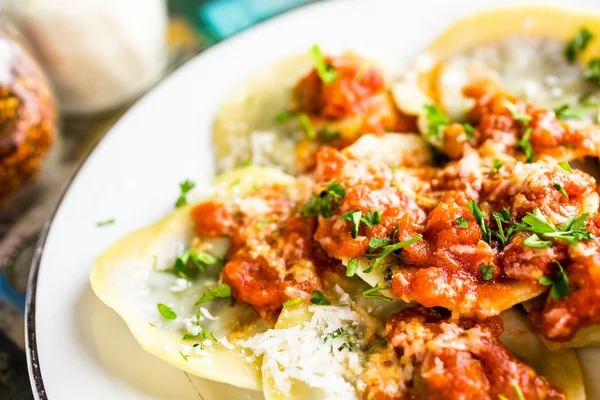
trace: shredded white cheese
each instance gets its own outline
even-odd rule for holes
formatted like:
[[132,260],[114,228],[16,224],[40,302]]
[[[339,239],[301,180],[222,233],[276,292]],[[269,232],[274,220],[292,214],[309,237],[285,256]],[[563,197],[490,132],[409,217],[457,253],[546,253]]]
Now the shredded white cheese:
[[[263,355],[263,369],[273,378],[275,389],[285,395],[289,395],[294,381],[300,381],[325,392],[328,399],[356,399],[357,395],[353,384],[344,378],[359,375],[362,371],[359,350],[350,349],[343,344],[348,342],[347,334],[334,337],[337,330],[353,330],[360,320],[359,315],[346,306],[314,306],[309,308],[313,315],[310,321],[284,329],[272,329],[243,341],[237,341],[237,345],[250,349],[257,356]],[[326,339],[327,335],[332,335]]]

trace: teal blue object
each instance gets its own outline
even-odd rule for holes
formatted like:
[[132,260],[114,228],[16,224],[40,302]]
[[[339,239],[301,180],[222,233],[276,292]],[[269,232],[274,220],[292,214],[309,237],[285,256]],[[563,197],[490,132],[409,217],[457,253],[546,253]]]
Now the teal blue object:
[[4,301],[9,303],[13,305],[20,313],[24,313],[25,305],[25,294],[20,292],[11,285],[6,278],[4,274],[0,272],[0,301]]
[[253,25],[272,16],[304,3],[304,0],[219,0],[206,3],[199,10],[201,19],[216,36],[218,39],[222,39]]
[[210,1],[192,0],[172,0],[169,4],[171,10],[186,17],[198,30],[203,37],[211,42],[215,42],[226,38],[257,23],[279,14],[283,12],[309,2],[309,0],[214,0]]

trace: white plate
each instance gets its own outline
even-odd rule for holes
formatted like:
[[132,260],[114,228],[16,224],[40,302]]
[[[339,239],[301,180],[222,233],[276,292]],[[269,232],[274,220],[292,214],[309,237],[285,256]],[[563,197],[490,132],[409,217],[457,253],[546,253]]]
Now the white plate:
[[[517,0],[458,0],[366,1],[336,1],[306,6],[258,26],[207,51],[176,72],[137,104],[112,130],[98,146],[77,174],[43,237],[34,262],[28,294],[27,322],[28,358],[34,391],[38,399],[140,399],[157,398],[180,399],[259,399],[262,395],[191,377],[141,350],[120,318],[93,295],[88,280],[88,272],[97,256],[120,236],[150,223],[170,212],[178,195],[178,182],[190,177],[202,186],[209,183],[213,174],[211,148],[211,124],[220,103],[243,78],[271,61],[308,50],[315,42],[332,51],[351,48],[384,58],[409,59],[451,23],[462,16],[492,7],[524,3]],[[556,0],[539,3],[599,10],[600,4],[597,0]],[[115,217],[116,224],[103,228],[96,227],[96,222]],[[589,368],[595,354],[593,349],[587,352]]]

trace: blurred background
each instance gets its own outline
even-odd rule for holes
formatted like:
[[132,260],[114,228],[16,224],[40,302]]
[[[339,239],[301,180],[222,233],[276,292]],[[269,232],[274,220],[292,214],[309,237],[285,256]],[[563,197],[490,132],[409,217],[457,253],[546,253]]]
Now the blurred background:
[[25,357],[23,318],[27,280],[31,260],[40,231],[51,216],[65,188],[80,164],[102,137],[136,100],[189,59],[222,40],[262,21],[308,2],[308,0],[0,0],[0,399],[32,399]]

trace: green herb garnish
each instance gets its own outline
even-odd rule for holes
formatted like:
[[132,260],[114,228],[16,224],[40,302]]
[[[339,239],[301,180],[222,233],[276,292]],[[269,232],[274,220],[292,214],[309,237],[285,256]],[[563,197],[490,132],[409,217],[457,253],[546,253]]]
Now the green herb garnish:
[[574,63],[579,53],[585,50],[585,49],[591,40],[594,36],[593,33],[583,26],[576,34],[567,44],[564,51],[565,56],[568,62]]
[[325,297],[321,291],[317,290],[313,291],[313,296],[310,301],[312,304],[321,305],[331,305],[331,302]]
[[96,223],[97,228],[98,227],[102,227],[114,224],[117,221],[113,218],[110,218],[110,219]]
[[503,223],[509,223],[511,219],[510,212],[504,207],[501,213],[493,212],[492,214],[497,224],[498,230],[493,232],[494,236],[501,242],[503,246],[507,245],[513,233],[514,229],[514,225],[508,227],[505,232],[503,225]]
[[593,93],[588,93],[584,95],[579,99],[579,103],[583,106],[587,108],[592,108],[599,107],[600,103],[596,97],[597,96]]
[[323,129],[318,130],[317,135],[318,139],[322,142],[329,142],[340,138],[341,136],[340,132],[336,131],[331,131],[327,129],[323,128]]
[[484,219],[484,215],[476,203],[472,200],[470,200],[467,207],[473,216],[480,227],[481,231],[482,231],[482,235],[485,241],[490,242],[492,238],[492,233],[490,227],[485,223]]
[[335,180],[328,184],[326,189],[321,191],[318,195],[312,195],[303,213],[304,216],[317,216],[319,215],[328,218],[332,216],[333,211],[341,205],[343,199],[346,195],[346,191],[343,185],[342,185]]
[[369,210],[365,216],[361,219],[362,222],[370,228],[380,223],[381,221],[381,215],[380,211],[376,211],[374,212],[370,210]]
[[375,294],[383,290],[390,289],[387,287],[383,286],[379,286],[379,284],[376,285],[376,286],[363,292],[362,294],[364,298],[373,299],[383,300],[389,302],[393,301],[392,300],[392,299],[386,296],[379,294]]
[[568,162],[564,161],[565,162],[559,162],[558,165],[560,167],[564,170],[570,173],[573,173],[573,171]]
[[523,240],[523,244],[526,246],[533,248],[547,248],[551,245],[551,241],[547,240],[541,240],[537,234],[532,234],[532,235]]
[[551,286],[550,294],[553,300],[559,300],[567,297],[569,293],[569,282],[567,277],[561,264],[557,260],[552,260],[557,264],[558,268],[553,277],[544,276],[539,279],[539,283],[545,286]]
[[362,216],[362,212],[358,210],[352,210],[354,211],[349,211],[341,215],[340,219],[345,220],[351,222],[352,226],[352,231],[351,233],[353,238],[356,238],[358,234],[360,222]]
[[471,222],[466,218],[461,216],[456,218],[456,223],[459,229],[464,229],[470,226]]
[[511,115],[514,120],[518,121],[525,126],[527,126],[531,120],[532,118],[530,115],[524,114],[518,111],[518,109],[516,105],[507,100],[503,100],[503,105],[507,108]]
[[305,133],[307,138],[311,140],[314,140],[317,136],[316,132],[310,120],[310,119],[306,113],[301,113],[299,116],[299,120],[302,127]]
[[231,288],[228,284],[220,283],[215,287],[210,289],[203,294],[198,301],[194,304],[197,305],[217,299],[230,298],[231,296]]
[[428,135],[440,141],[443,137],[444,130],[449,121],[448,119],[438,107],[434,105],[424,105],[426,120],[427,118],[428,130]]
[[534,151],[530,141],[531,136],[532,132],[531,128],[527,127],[522,137],[518,143],[519,147],[524,151],[526,157],[526,161],[529,163],[533,162],[534,158]]
[[587,80],[599,86],[600,86],[600,58],[593,58],[588,64],[586,68],[583,72],[583,77]]
[[291,307],[297,305],[301,303],[303,299],[301,298],[294,298],[289,300],[288,300],[283,303],[283,307],[288,308],[286,307]]
[[[204,272],[207,266],[216,264],[218,263],[218,259],[207,253],[193,249],[189,249],[176,258],[173,268],[164,271],[166,272],[170,272],[183,279],[189,279],[189,272]],[[191,265],[196,268],[190,269]]]
[[495,173],[499,171],[499,169],[504,165],[497,159],[495,159],[493,160],[492,173]]
[[[376,268],[380,266],[387,257],[395,252],[416,242],[422,238],[422,234],[419,234],[414,237],[405,241],[392,244],[383,245],[383,240],[386,239],[388,244],[390,239],[384,238],[371,238],[369,244],[370,246],[366,254],[363,256],[368,259],[376,259],[374,263],[372,268]],[[381,248],[380,252],[375,253],[373,252]],[[376,239],[375,243],[374,239]]]
[[374,212],[370,210],[363,216],[362,212],[358,210],[352,210],[343,214],[340,218],[347,221],[351,222],[352,226],[352,236],[354,239],[358,235],[359,227],[361,222],[370,228],[380,223],[381,217],[379,210]]
[[553,183],[553,187],[562,194],[565,199],[569,200],[569,196],[565,189],[561,184],[557,183]]
[[517,397],[517,400],[525,400],[525,398],[522,392],[520,387],[518,385],[514,385],[513,388],[514,391]]
[[170,307],[164,304],[160,303],[157,306],[158,310],[163,317],[168,320],[173,320],[177,318],[177,314]]
[[293,114],[287,111],[282,111],[278,113],[275,118],[275,122],[281,123],[286,122],[292,118],[293,116]]
[[346,268],[346,277],[350,277],[354,276],[359,267],[359,263],[357,258],[351,258],[348,262]]
[[582,213],[579,217],[571,216],[568,218],[564,225],[557,227],[551,225],[541,213],[539,209],[536,208],[533,213],[528,213],[522,218],[522,222],[515,224],[515,228],[519,231],[526,231],[534,233],[545,239],[560,240],[571,245],[576,245],[579,241],[592,239],[592,235],[587,229],[585,225],[585,221],[589,213]]
[[463,123],[462,125],[465,131],[466,137],[467,142],[472,142],[474,138],[474,130],[473,126],[467,123]]
[[481,275],[481,279],[485,282],[489,281],[493,279],[493,264],[486,265],[485,263],[481,263],[479,267]]
[[179,184],[180,188],[180,195],[177,200],[175,204],[175,208],[179,208],[187,204],[187,194],[196,186],[195,182],[194,182],[190,180],[185,180]]
[[324,84],[330,84],[338,79],[338,74],[332,66],[327,64],[323,55],[318,45],[314,45],[311,50],[311,55],[313,62],[314,66],[319,77]]
[[585,115],[585,109],[577,107],[572,107],[566,104],[554,110],[556,115],[557,119],[561,120],[574,119],[582,119]]

